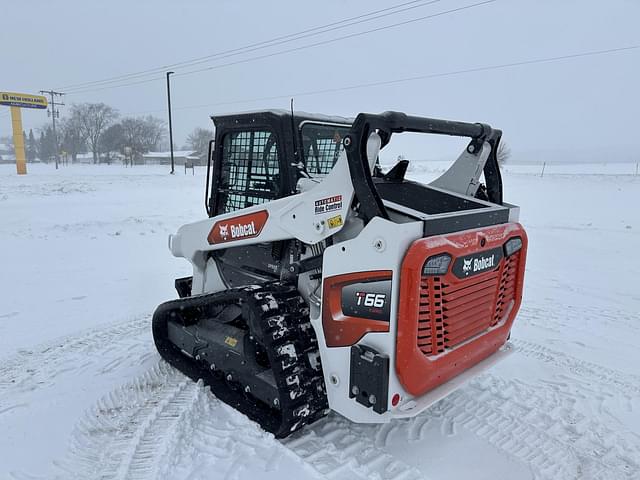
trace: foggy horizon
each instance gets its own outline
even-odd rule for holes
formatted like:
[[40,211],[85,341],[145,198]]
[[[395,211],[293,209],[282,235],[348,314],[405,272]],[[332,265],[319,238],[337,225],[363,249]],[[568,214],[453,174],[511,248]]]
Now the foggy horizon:
[[[296,110],[352,117],[361,111],[397,110],[425,116],[486,123],[503,130],[506,143],[516,152],[600,150],[621,151],[635,144],[635,117],[640,104],[635,88],[640,78],[639,49],[464,73],[454,72],[637,46],[640,41],[635,30],[640,6],[632,1],[596,2],[525,2],[440,0],[435,2],[415,3],[399,15],[387,10],[376,19],[305,38],[238,55],[231,54],[188,67],[170,66],[175,73],[171,79],[174,143],[182,147],[188,134],[196,127],[212,129],[210,115],[225,112],[289,107],[289,97],[294,96]],[[167,121],[166,86],[163,70],[150,76],[128,77],[118,82],[73,86],[147,70],[234,49],[391,7],[385,1],[357,2],[338,0],[304,6],[292,1],[251,5],[251,15],[247,15],[248,2],[206,2],[202,0],[181,4],[145,1],[132,3],[116,0],[101,4],[70,1],[52,3],[38,0],[5,5],[6,18],[29,18],[29,23],[9,22],[4,24],[0,37],[13,47],[5,52],[1,90],[35,94],[46,88],[66,92],[60,118],[68,117],[71,103],[103,102],[117,109],[121,116],[151,115]],[[25,132],[50,123],[45,111],[22,110]],[[8,108],[0,109],[0,136],[12,135]],[[426,76],[422,79],[358,88],[348,87]],[[358,33],[402,22],[410,23],[365,34]],[[406,148],[410,155],[418,150],[410,141]],[[209,67],[214,68],[192,74],[188,72]],[[151,79],[147,83],[119,86]]]

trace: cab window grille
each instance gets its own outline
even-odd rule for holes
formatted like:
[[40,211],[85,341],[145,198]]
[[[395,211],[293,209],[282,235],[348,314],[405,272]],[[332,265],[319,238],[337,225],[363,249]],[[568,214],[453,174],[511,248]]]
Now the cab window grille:
[[303,142],[304,159],[307,172],[313,177],[322,177],[327,175],[331,170],[339,158],[342,146],[342,140],[349,131],[349,125],[339,126],[309,123],[304,125],[301,130]]
[[226,213],[264,203],[278,197],[279,173],[279,161],[277,144],[275,135],[268,131],[243,131],[227,133],[223,140],[223,156],[220,188],[218,193],[219,197],[220,213]]

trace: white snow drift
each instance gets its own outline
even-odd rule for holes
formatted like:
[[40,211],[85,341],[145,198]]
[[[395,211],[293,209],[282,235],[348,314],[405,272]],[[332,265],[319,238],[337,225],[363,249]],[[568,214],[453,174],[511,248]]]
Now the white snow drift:
[[[17,177],[9,165],[0,168],[0,479],[192,479],[243,478],[446,479],[469,478],[640,479],[640,290],[637,279],[640,275],[640,176],[600,174],[573,166],[569,176],[549,169],[541,179],[539,169],[513,168],[505,174],[506,199],[522,206],[521,218],[530,237],[524,302],[511,338],[517,353],[416,418],[384,425],[356,425],[334,415],[280,443],[160,360],[150,337],[150,316],[157,304],[174,297],[173,278],[189,274],[188,265],[168,254],[166,238],[182,224],[204,217],[203,174],[170,176],[162,167],[77,166],[54,170],[52,166],[32,165],[28,177]],[[412,174],[427,178],[431,168],[417,165]]]

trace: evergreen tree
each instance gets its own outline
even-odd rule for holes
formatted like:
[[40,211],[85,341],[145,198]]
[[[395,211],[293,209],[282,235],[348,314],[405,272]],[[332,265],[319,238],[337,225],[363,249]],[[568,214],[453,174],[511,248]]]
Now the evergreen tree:
[[41,162],[49,163],[48,162],[48,157],[46,156],[45,139],[44,132],[42,129],[40,132],[39,139],[37,145],[37,155]]
[[36,159],[37,155],[38,149],[37,143],[32,129],[30,129],[28,137],[25,138],[26,142],[26,156],[28,162],[32,162]]
[[38,144],[38,156],[42,162],[48,163],[51,158],[55,155],[55,151],[56,149],[53,134],[51,127],[47,127],[40,131],[40,138]]

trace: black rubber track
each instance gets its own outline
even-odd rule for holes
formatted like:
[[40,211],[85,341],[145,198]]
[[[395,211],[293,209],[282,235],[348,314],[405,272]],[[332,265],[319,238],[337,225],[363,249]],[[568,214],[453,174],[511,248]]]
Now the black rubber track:
[[[326,393],[314,330],[310,325],[308,307],[294,286],[277,283],[271,283],[263,286],[250,286],[174,300],[162,304],[154,311],[152,326],[154,341],[162,358],[195,381],[202,379],[216,397],[239,411],[279,438],[286,437],[303,426],[314,422],[328,413]],[[167,324],[169,320],[187,325],[205,321],[215,321],[215,314],[221,305],[232,303],[239,305],[242,309],[244,319],[251,315],[258,321],[246,322],[261,330],[249,332],[257,338],[261,338],[271,366],[279,393],[279,407],[268,405],[243,392],[243,388],[234,388],[225,381],[224,365],[218,365],[213,373],[206,365],[187,356],[168,339]]]

